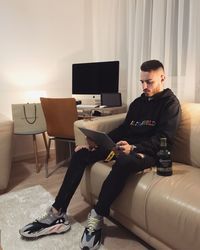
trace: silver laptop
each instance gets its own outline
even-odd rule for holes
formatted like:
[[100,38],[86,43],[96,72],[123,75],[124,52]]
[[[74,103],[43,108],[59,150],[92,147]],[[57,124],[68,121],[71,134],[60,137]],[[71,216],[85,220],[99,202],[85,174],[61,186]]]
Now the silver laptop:
[[79,127],[79,128],[83,133],[97,144],[97,145],[102,146],[109,150],[110,150],[117,145],[113,142],[113,141],[106,133],[98,131],[96,131],[84,128]]

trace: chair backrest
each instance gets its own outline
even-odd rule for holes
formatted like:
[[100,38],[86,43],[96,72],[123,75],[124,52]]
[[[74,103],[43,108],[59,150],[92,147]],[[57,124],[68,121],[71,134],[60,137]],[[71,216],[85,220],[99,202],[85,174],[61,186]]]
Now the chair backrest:
[[45,118],[46,119],[47,131],[48,135],[51,136],[65,138],[70,139],[74,139],[74,123],[78,118],[76,103],[76,100],[73,98],[47,98],[41,97],[40,99]]

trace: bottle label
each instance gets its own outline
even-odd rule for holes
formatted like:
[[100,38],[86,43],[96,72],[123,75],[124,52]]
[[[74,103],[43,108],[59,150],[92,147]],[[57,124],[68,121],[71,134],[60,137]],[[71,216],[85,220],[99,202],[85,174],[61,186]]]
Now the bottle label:
[[172,168],[170,167],[162,168],[164,167],[159,168],[158,166],[157,171],[162,172],[168,172],[172,171]]
[[165,159],[159,159],[159,164],[160,166],[158,167],[166,168],[170,168],[172,165],[172,161],[168,159],[164,160]]

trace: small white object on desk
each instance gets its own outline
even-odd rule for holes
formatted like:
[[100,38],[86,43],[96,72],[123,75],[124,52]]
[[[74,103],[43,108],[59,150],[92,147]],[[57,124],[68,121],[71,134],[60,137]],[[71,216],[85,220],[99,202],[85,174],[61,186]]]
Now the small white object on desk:
[[83,104],[79,104],[78,106],[77,104],[77,109],[93,109],[99,106],[100,105]]
[[97,109],[101,108],[105,108],[108,106],[104,105],[99,105],[85,104],[79,104],[78,106],[77,104],[77,109],[92,109],[99,108]]
[[97,106],[97,108],[106,108],[108,106],[104,105],[101,105]]

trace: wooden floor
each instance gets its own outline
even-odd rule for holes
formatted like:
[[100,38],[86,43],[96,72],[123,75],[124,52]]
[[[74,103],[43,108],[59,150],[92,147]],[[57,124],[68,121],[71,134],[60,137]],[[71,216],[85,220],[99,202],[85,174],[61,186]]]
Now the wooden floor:
[[[35,167],[34,160],[30,160],[22,161],[13,163],[10,179],[8,190],[10,192],[26,188],[31,186],[38,185],[42,186],[50,193],[55,197],[58,191],[63,179],[67,169],[67,167],[61,167],[49,177],[45,178],[44,168],[42,167],[40,172],[38,173],[35,172]],[[105,247],[109,250],[116,250],[120,249],[129,250],[142,250],[153,249],[127,230],[121,226],[114,223],[107,219],[105,219],[104,238],[104,242]],[[91,209],[89,205],[84,201],[80,193],[79,187],[73,197],[68,210],[68,213],[74,217],[74,219],[83,225],[85,225],[86,220],[88,213]],[[52,157],[49,165],[50,171],[54,169],[55,162],[54,157]],[[40,161],[44,163],[44,157],[41,157]],[[41,216],[44,212],[46,211],[41,211]]]

